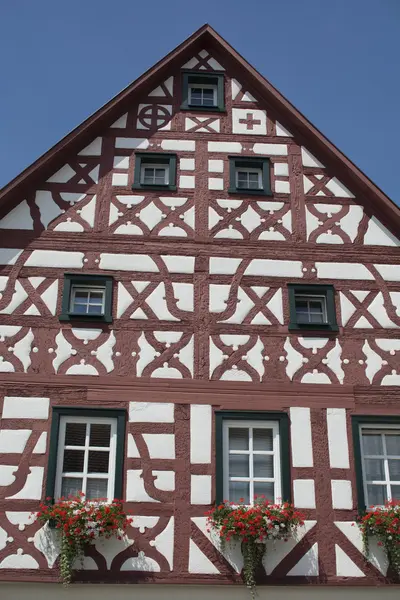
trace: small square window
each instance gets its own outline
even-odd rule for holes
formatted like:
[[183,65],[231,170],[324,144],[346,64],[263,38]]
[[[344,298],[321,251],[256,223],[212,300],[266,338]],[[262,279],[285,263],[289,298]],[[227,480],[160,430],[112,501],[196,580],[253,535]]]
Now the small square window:
[[334,288],[330,285],[314,285],[288,284],[289,296],[290,318],[289,329],[303,329],[337,331],[338,329],[336,318],[334,298]]
[[59,318],[64,321],[75,320],[92,320],[97,321],[112,322],[112,287],[113,281],[112,277],[107,276],[89,275],[65,274],[64,279],[64,286],[62,304],[62,312]]
[[83,492],[89,500],[106,499],[109,503],[114,498],[122,499],[123,461],[126,416],[124,410],[59,408],[53,408],[53,413],[46,495],[56,500]]
[[133,189],[176,190],[176,155],[160,153],[136,153],[135,158],[135,165],[134,182],[132,186]]
[[195,110],[220,112],[225,111],[224,94],[224,76],[220,73],[207,74],[203,72],[195,72],[192,71],[183,73],[182,88],[182,102],[181,109],[186,110]]
[[229,193],[239,193],[249,195],[272,195],[270,184],[270,162],[268,158],[260,157],[229,157],[230,165],[230,182]]
[[220,412],[216,414],[217,446],[217,501],[228,500],[238,504],[242,498],[245,504],[252,505],[257,496],[264,496],[271,501],[276,502],[289,499],[290,493],[290,481],[288,447],[288,416],[283,413],[263,413],[241,412]]
[[376,416],[352,416],[357,484],[359,509],[364,510],[366,506],[382,506],[388,501],[400,502],[400,419],[397,415],[392,417]]

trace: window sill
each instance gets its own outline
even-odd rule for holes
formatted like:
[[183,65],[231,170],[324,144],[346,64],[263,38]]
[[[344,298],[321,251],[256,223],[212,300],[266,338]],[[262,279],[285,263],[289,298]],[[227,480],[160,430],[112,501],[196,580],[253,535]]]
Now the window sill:
[[176,185],[154,185],[138,184],[134,183],[133,185],[132,183],[132,189],[146,190],[165,191],[167,190],[172,191],[176,191],[177,187]]
[[287,326],[289,331],[301,331],[304,333],[308,332],[313,334],[319,332],[323,333],[330,332],[338,332],[339,330],[338,326],[333,324],[308,324],[310,323],[305,324],[291,323]]
[[113,319],[111,315],[90,315],[72,314],[68,313],[66,314],[64,313],[59,315],[59,320],[65,322],[77,322],[81,321],[86,323],[90,322],[99,323],[112,323]]
[[180,110],[184,111],[199,112],[204,112],[208,113],[212,112],[219,113],[226,113],[227,111],[225,107],[214,106],[210,107],[193,105],[181,105]]
[[245,196],[249,195],[266,196],[273,196],[272,192],[269,190],[267,191],[261,190],[245,189],[229,188],[228,191],[229,194],[240,194]]

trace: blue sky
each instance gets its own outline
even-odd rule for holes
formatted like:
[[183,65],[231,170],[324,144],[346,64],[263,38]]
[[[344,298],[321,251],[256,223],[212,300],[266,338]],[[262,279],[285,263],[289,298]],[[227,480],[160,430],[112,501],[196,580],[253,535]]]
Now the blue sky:
[[400,0],[214,0],[191,2],[184,0],[155,0],[143,2],[132,0],[13,0],[0,2],[0,64],[1,82],[0,105],[0,186],[4,185],[61,138],[204,23],[208,22],[266,77],[333,142],[394,200],[400,202],[398,155],[400,132],[399,104],[400,90]]

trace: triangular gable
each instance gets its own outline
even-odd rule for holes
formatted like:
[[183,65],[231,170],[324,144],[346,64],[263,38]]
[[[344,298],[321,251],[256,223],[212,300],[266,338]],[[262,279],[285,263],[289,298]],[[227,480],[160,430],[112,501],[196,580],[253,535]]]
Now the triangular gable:
[[[33,229],[32,216],[39,211],[43,217],[38,230],[45,228],[58,212],[66,211],[63,202],[73,206],[78,202],[80,207],[60,229],[66,231],[84,231],[88,224],[92,226],[95,200],[90,192],[99,177],[99,159],[102,133],[109,127],[115,130],[126,128],[129,110],[132,103],[148,96],[149,102],[140,103],[136,129],[150,130],[153,122],[163,125],[159,129],[169,130],[174,91],[171,71],[182,68],[202,71],[219,70],[234,73],[231,82],[233,133],[268,133],[261,105],[270,107],[271,114],[276,115],[273,134],[283,139],[293,137],[303,146],[302,155],[303,166],[310,171],[304,173],[304,192],[322,198],[307,211],[307,239],[330,243],[331,228],[321,232],[316,231],[315,223],[324,221],[323,215],[333,214],[329,209],[335,197],[351,199],[355,196],[361,198],[368,216],[379,215],[369,221],[364,243],[383,245],[397,245],[398,241],[392,234],[400,229],[400,209],[331,143],[266,80],[208,25],[205,25],[93,115],[12,181],[0,193],[0,218],[5,217],[1,223],[3,229],[12,229],[17,222],[19,229]],[[218,124],[203,117],[195,119],[188,117],[185,123],[185,131],[218,132]],[[56,198],[49,199],[41,185],[46,180],[51,183],[75,184],[73,192],[64,191]],[[346,240],[352,238],[351,226],[346,222],[363,218],[353,211],[339,219]],[[123,185],[128,179],[121,152],[119,169],[113,175],[116,185]],[[277,192],[288,193],[288,184],[277,168]],[[182,181],[190,187],[194,184],[191,174],[185,174]],[[146,147],[146,141],[141,139],[130,148]],[[210,184],[219,187],[218,176]],[[76,185],[82,186],[82,194],[76,192]],[[157,114],[154,113],[153,101],[157,101]],[[30,196],[35,188],[39,190],[34,198]],[[17,203],[21,203],[16,212],[12,212]]]

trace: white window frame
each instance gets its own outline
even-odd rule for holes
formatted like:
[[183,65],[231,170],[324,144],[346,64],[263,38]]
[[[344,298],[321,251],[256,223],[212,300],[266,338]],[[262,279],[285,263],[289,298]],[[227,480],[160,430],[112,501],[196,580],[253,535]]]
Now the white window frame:
[[[310,309],[308,304],[308,315],[309,319],[308,324],[328,324],[327,309],[327,305],[326,296],[321,294],[318,295],[297,293],[295,291],[295,299],[296,321],[297,319],[297,312],[296,301],[299,300],[307,301],[308,303],[314,301],[321,301],[322,309],[322,313],[324,321],[321,323],[311,321],[310,316]],[[301,321],[300,324],[305,324],[308,322]]]
[[[87,479],[108,479],[107,494],[107,502],[111,502],[114,498],[115,480],[117,437],[117,418],[96,417],[60,416],[59,427],[57,453],[57,460],[55,484],[55,500],[61,498],[62,480],[63,477],[78,477],[83,480],[82,491],[86,493],[86,483]],[[101,448],[89,445],[88,427],[86,431],[85,446],[75,446],[71,445],[65,446],[66,423],[104,424],[111,424],[109,454],[109,465],[110,471],[107,473],[91,474],[87,474],[89,450],[101,450]],[[84,460],[83,472],[63,472],[64,449],[85,451]]]
[[[397,424],[389,424],[385,425],[381,424],[360,424],[359,427],[360,447],[363,485],[364,492],[365,504],[368,508],[373,503],[369,501],[368,492],[368,485],[374,485],[386,486],[387,501],[391,501],[391,485],[400,485],[400,481],[396,480],[390,480],[388,460],[393,459],[400,459],[400,455],[394,455],[388,456],[386,452],[386,446],[385,433],[390,435],[389,431],[394,430],[398,434],[400,434],[400,426]],[[382,436],[383,455],[364,455],[363,442],[363,430],[365,430],[367,429]],[[379,459],[384,461],[384,468],[385,480],[367,480],[366,478],[365,459]]]
[[[262,168],[239,167],[236,167],[235,172],[235,176],[236,186],[237,190],[244,190],[248,189],[253,190],[262,190],[263,188],[263,172]],[[258,175],[258,188],[245,188],[239,187],[239,172],[253,173],[257,173]]]
[[[92,314],[100,316],[104,316],[105,312],[105,305],[106,291],[105,287],[97,287],[93,286],[76,284],[72,284],[71,288],[70,299],[70,313],[75,314],[83,315],[87,314],[91,315]],[[74,308],[76,292],[81,291],[89,292],[89,296],[88,300],[86,304],[86,309],[90,304],[90,292],[98,293],[102,293],[102,305],[101,303],[102,313],[91,313],[87,311],[84,313],[77,313]],[[82,305],[85,303],[78,303]]]
[[[208,108],[217,107],[217,96],[218,88],[217,84],[203,84],[189,83],[188,88],[189,101],[189,105],[193,107],[200,107],[198,108],[204,107]],[[192,88],[202,89],[213,89],[213,105],[197,104],[192,104]],[[203,95],[202,98],[203,101]]]
[[[224,499],[229,500],[229,481],[240,481],[249,482],[250,505],[254,505],[254,482],[269,482],[274,483],[274,502],[281,502],[282,494],[281,477],[282,479],[281,466],[279,422],[275,421],[241,420],[231,420],[227,419],[223,421],[223,491]],[[249,460],[249,477],[229,477],[229,454],[244,454],[252,457],[255,455],[273,455],[274,478],[253,477],[253,460]],[[246,428],[250,430],[249,443],[249,450],[229,450],[229,430],[234,428]],[[272,429],[273,433],[273,449],[270,451],[257,451],[253,450],[253,429]]]
[[[169,164],[163,163],[156,164],[154,163],[148,163],[142,162],[141,166],[140,183],[142,185],[169,185]],[[165,173],[165,178],[163,184],[155,183],[145,183],[144,179],[145,179],[145,168],[163,169]]]

